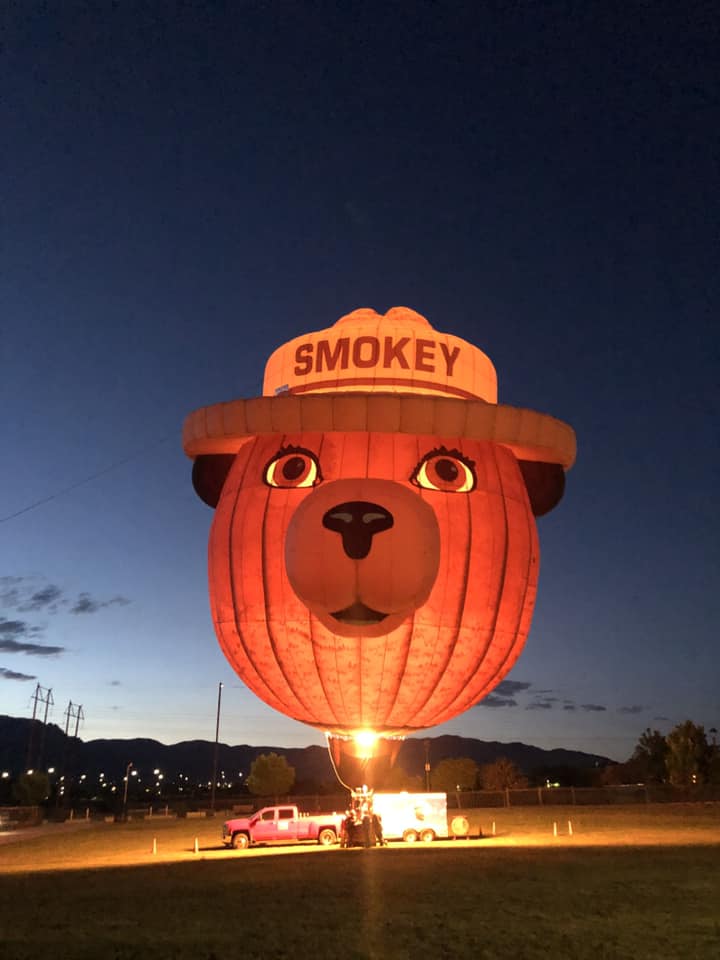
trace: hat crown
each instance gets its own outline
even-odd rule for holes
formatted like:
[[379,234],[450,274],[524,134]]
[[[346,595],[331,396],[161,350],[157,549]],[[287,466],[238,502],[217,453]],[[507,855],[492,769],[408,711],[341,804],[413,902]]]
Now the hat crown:
[[426,318],[408,307],[395,306],[382,315],[370,308],[359,308],[343,316],[330,327],[294,339],[275,350],[266,364],[263,392],[266,396],[285,394],[316,394],[346,392],[419,394],[482,400],[497,404],[497,376],[492,362],[480,349],[458,337],[435,330]]
[[381,322],[390,324],[411,325],[433,329],[427,318],[410,308],[402,306],[391,307],[383,316],[371,308],[358,308],[339,318],[330,329],[333,329],[350,324],[375,323]]

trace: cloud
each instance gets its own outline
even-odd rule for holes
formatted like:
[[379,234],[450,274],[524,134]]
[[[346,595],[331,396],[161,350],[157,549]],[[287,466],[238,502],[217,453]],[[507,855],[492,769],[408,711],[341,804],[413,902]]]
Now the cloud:
[[108,685],[115,687],[121,686],[121,682],[117,680],[112,680],[114,681],[110,681]]
[[20,599],[20,588],[23,578],[14,576],[4,576],[0,578],[0,606],[5,607],[15,607]]
[[74,614],[91,614],[111,605],[125,605],[130,602],[125,596],[117,595],[106,600],[94,598],[88,591],[80,592],[73,604],[60,586],[50,583],[37,587],[38,581],[43,582],[42,577],[2,576],[0,580],[0,607],[11,608],[21,612],[45,613],[54,614],[61,608],[71,603],[70,612]]
[[581,707],[582,710],[592,712],[603,712],[607,709],[605,706],[596,704],[582,704]]
[[28,637],[36,634],[37,628],[30,627],[23,621],[11,621],[0,617],[0,652],[11,653],[23,653],[27,655],[46,656],[54,656],[64,652],[66,648],[59,646],[55,646],[31,642],[17,639],[19,637]]
[[631,706],[623,706],[618,708],[618,712],[624,714],[638,714],[644,711],[644,707],[640,705],[633,705]]
[[103,608],[115,605],[126,605],[130,603],[129,599],[122,596],[118,595],[108,600],[99,600],[92,598],[90,594],[86,592],[81,592],[77,600],[70,610],[71,614],[91,614],[96,612]]
[[573,703],[565,703],[563,706],[563,710],[568,711],[575,711],[577,708],[575,704]]
[[52,613],[57,612],[59,606],[68,602],[63,596],[63,590],[55,584],[48,584],[39,588],[36,583],[43,578],[35,577],[5,576],[0,578],[0,606],[15,609],[22,612],[37,612],[44,611]]
[[12,639],[17,639],[21,637],[29,637],[41,635],[43,631],[40,627],[34,626],[23,620],[10,620],[4,617],[0,616],[0,641],[7,638]]
[[52,613],[56,612],[58,607],[67,602],[63,597],[63,592],[59,587],[53,584],[48,585],[35,591],[26,599],[22,599],[17,606],[18,610],[24,612],[33,612],[46,611]]
[[518,693],[526,690],[531,687],[532,684],[528,682],[522,682],[510,680],[503,680],[495,687],[495,692],[503,696],[511,697]]
[[25,653],[26,655],[47,656],[54,656],[65,652],[65,647],[25,642],[20,642],[10,639],[0,639],[0,652],[13,653]]
[[552,709],[553,704],[547,700],[536,700],[527,705],[525,709],[527,710]]
[[491,693],[475,705],[481,707],[489,707],[493,708],[498,707],[512,707],[517,706],[517,702],[515,699],[508,697],[502,697],[498,696],[494,693]]
[[38,678],[33,675],[29,675],[3,668],[0,667],[0,679],[23,681],[35,680]]

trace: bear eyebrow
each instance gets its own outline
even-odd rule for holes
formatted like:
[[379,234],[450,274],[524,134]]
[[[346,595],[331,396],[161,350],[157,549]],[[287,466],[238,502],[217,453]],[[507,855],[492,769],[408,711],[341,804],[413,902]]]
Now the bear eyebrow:
[[424,454],[418,463],[416,471],[422,463],[434,456],[451,456],[460,460],[474,471],[476,466],[475,461],[470,458],[456,448],[449,449],[442,445],[435,448]]
[[307,448],[297,445],[289,444],[287,445],[281,446],[271,459],[271,461],[282,456],[294,453],[304,454],[313,458],[318,463],[318,456],[312,451]]

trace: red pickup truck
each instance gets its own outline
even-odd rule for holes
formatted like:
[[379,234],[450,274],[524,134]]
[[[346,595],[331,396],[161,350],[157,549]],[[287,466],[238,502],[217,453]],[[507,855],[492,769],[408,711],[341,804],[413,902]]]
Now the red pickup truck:
[[344,815],[332,813],[309,815],[300,813],[297,806],[286,805],[263,808],[247,817],[241,817],[229,820],[224,823],[222,837],[223,843],[236,849],[245,849],[254,843],[283,842],[288,843],[312,841],[327,846],[338,842]]

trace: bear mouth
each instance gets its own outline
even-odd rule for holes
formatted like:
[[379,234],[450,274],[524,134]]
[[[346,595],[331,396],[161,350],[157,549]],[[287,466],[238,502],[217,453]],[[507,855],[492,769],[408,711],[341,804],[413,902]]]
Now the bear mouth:
[[356,601],[342,610],[330,613],[333,618],[347,625],[352,625],[363,626],[382,622],[388,615],[384,613],[374,610],[360,601]]

